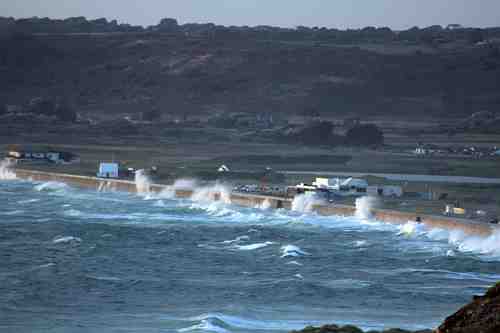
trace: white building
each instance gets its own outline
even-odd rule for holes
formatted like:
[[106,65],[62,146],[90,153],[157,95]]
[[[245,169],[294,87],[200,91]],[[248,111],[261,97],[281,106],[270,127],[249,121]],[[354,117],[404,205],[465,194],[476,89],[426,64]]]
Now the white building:
[[104,178],[118,178],[119,176],[119,168],[118,163],[100,163],[99,170],[98,174],[97,172],[97,177]]
[[8,153],[8,157],[19,159],[21,159],[22,158],[24,154],[22,152],[16,151],[9,151]]
[[346,179],[334,178],[316,178],[312,185],[318,189],[325,190],[341,195],[345,196],[354,195],[363,195],[367,190],[368,186],[368,182],[363,179],[353,178],[351,177]]

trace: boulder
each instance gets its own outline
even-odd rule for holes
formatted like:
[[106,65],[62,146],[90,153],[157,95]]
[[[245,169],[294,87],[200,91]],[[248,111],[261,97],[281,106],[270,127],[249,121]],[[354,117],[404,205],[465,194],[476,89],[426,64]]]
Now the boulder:
[[437,333],[496,333],[500,332],[500,282],[488,290],[484,296],[474,296],[473,300],[455,313],[447,318],[438,328]]

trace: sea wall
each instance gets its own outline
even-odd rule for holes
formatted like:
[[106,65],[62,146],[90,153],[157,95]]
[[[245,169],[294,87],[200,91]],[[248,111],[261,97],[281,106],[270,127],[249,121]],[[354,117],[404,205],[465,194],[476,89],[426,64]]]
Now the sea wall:
[[[416,221],[418,217],[422,223],[433,228],[439,228],[453,230],[460,230],[468,234],[472,234],[485,237],[500,229],[498,226],[466,219],[452,218],[443,216],[425,215],[417,215],[416,213],[379,209],[370,209],[369,214],[375,219],[383,222],[395,224],[404,224],[410,221]],[[93,177],[56,173],[45,172],[22,169],[16,169],[15,171],[17,178],[39,181],[57,181],[64,182],[71,185],[98,190],[107,190],[126,191],[134,193],[139,191],[137,184],[133,181],[126,180],[104,179]],[[284,209],[292,209],[292,199],[262,195],[238,193],[232,193],[230,196],[231,203],[238,205],[249,207],[263,207],[275,209],[283,208]],[[356,207],[344,205],[332,204],[312,205],[312,211],[322,215],[352,216],[356,214]],[[142,184],[139,190],[153,193],[157,193],[172,188],[167,185],[159,184],[147,184],[148,188],[144,189],[144,184]],[[189,189],[175,189],[175,196],[179,198],[190,198],[193,194],[193,190]],[[212,193],[212,200],[220,200],[222,194],[218,193]]]

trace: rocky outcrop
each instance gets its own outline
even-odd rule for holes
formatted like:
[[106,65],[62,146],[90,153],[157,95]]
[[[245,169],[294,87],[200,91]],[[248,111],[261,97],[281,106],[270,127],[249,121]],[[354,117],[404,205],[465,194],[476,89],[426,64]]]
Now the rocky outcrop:
[[[326,325],[318,328],[312,327],[307,327],[300,331],[294,331],[291,333],[364,333],[364,331],[354,326],[347,325],[342,327],[335,325]],[[365,333],[432,333],[432,330],[414,331],[416,332],[397,329],[389,329],[381,332],[377,331],[369,331]]]
[[448,317],[438,329],[436,333],[496,333],[500,332],[500,282],[488,290],[484,296],[475,296],[472,302],[468,304],[452,315]]

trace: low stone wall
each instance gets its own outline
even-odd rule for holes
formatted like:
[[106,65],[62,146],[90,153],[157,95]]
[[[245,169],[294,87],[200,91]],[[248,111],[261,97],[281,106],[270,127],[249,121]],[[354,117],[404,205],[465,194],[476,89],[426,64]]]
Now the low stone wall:
[[[452,218],[443,216],[421,215],[414,213],[396,211],[392,210],[372,209],[371,213],[374,219],[384,222],[396,224],[404,224],[410,221],[417,221],[417,215],[422,223],[431,227],[452,230],[460,230],[468,234],[472,234],[480,236],[489,236],[494,232],[500,230],[498,226],[466,219]],[[134,193],[137,192],[137,187],[134,181],[110,179],[55,173],[37,171],[21,169],[16,169],[15,172],[18,178],[40,181],[58,181],[67,183],[71,185],[98,190],[109,190],[126,191]],[[284,198],[262,195],[238,193],[231,193],[231,202],[237,205],[248,207],[263,207],[275,209],[291,209],[292,201],[290,198]],[[329,216],[333,215],[344,216],[352,216],[356,214],[356,208],[352,206],[332,204],[330,205],[316,205],[311,209],[321,215]],[[191,198],[194,191],[187,189],[175,189],[175,196],[178,198]],[[168,185],[156,184],[151,184],[149,189],[142,189],[150,192],[157,193],[169,189]],[[211,200],[220,200],[220,194],[214,192]]]

